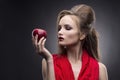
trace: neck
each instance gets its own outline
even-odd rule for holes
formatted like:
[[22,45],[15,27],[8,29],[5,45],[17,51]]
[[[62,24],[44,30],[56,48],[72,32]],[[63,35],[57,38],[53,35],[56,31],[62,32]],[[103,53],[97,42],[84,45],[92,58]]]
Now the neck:
[[76,62],[81,61],[82,50],[80,42],[79,43],[73,46],[68,46],[67,49],[67,56],[69,60],[73,63],[78,63]]

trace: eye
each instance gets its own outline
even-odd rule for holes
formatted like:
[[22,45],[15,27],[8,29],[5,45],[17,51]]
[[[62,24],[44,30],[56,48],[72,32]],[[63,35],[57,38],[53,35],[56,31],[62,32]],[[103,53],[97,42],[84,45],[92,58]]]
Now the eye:
[[68,24],[64,25],[66,30],[71,30],[73,28],[69,25]]
[[58,31],[60,31],[61,27],[61,25],[58,25]]

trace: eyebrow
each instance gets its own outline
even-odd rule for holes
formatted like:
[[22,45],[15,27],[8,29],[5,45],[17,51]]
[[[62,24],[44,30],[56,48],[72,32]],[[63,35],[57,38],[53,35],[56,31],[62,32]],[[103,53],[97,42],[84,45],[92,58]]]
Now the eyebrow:
[[[71,25],[69,24],[63,24],[66,25]],[[58,26],[61,26],[59,23]]]

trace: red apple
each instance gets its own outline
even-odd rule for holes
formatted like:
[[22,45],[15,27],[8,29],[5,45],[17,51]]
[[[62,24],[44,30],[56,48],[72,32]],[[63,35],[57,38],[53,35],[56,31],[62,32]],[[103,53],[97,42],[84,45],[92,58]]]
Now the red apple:
[[38,41],[43,37],[47,38],[45,37],[47,37],[47,32],[45,30],[37,28],[35,28],[34,30],[33,28],[32,35],[32,36],[36,37],[34,36],[38,35],[38,40],[36,41]]

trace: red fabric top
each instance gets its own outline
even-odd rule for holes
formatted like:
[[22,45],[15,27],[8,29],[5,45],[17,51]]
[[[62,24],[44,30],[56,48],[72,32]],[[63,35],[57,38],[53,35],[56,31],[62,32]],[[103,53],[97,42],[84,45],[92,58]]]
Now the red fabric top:
[[[78,80],[99,80],[99,68],[98,61],[93,58],[92,57],[88,55],[87,51],[84,50],[82,54],[82,67],[78,77]],[[71,65],[66,55],[63,55],[53,54],[54,66],[55,76],[56,80],[74,80],[74,76]]]

